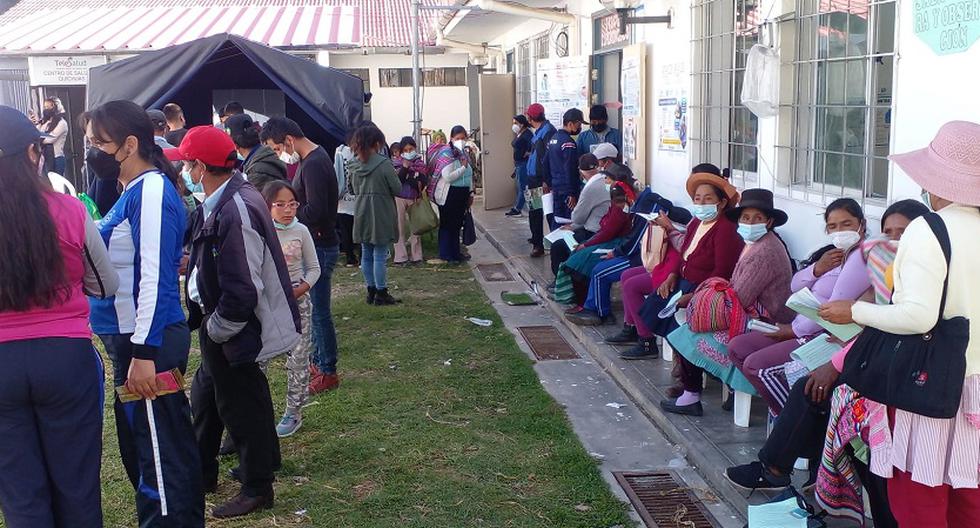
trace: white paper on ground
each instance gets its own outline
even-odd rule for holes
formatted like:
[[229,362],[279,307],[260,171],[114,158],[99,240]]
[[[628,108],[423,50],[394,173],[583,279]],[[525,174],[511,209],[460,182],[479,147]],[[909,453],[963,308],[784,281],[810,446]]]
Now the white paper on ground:
[[[677,312],[677,304],[681,296],[683,296],[683,292],[679,289],[668,301],[667,305],[659,312],[658,317],[662,319],[665,319],[674,315],[675,312]],[[655,291],[653,295],[658,295]]]
[[544,215],[546,216],[554,213],[554,196],[552,193],[542,194],[542,207]]

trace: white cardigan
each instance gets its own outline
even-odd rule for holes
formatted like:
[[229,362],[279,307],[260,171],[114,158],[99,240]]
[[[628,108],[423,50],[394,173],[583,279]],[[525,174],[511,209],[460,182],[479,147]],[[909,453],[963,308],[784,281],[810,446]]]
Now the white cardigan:
[[[856,303],[851,310],[856,323],[896,334],[907,335],[926,333],[937,323],[943,284],[948,269],[940,246],[924,217],[913,221],[902,236],[894,264],[894,292],[891,305],[879,305],[863,302]],[[958,316],[963,316],[970,320],[970,341],[967,351],[967,377],[980,373],[980,258],[980,211],[975,207],[953,204],[938,212],[948,228],[952,248],[946,308],[943,317],[947,319]]]

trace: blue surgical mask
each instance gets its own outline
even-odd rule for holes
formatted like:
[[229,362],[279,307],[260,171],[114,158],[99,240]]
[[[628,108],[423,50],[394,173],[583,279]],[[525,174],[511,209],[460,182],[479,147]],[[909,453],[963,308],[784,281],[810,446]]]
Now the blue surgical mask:
[[283,224],[274,221],[274,225],[276,229],[281,230],[286,230],[290,229],[294,227],[298,224],[298,219],[294,217],[290,224]]
[[181,175],[184,182],[185,186],[189,192],[194,193],[203,193],[204,191],[202,182],[194,183],[191,176],[190,171],[186,170],[182,170]]
[[239,161],[244,161],[245,159],[245,157],[239,152],[237,152],[237,157]]
[[766,224],[751,224],[739,223],[739,226],[737,230],[738,234],[742,237],[745,242],[750,244],[756,242],[769,232]]
[[606,182],[605,187],[607,193],[611,191],[612,185]]
[[418,156],[418,152],[416,151],[410,151],[408,152],[403,152],[401,155],[402,158],[409,161],[415,160]]
[[696,204],[691,207],[692,214],[702,222],[708,222],[714,220],[718,214],[718,208],[717,204]]

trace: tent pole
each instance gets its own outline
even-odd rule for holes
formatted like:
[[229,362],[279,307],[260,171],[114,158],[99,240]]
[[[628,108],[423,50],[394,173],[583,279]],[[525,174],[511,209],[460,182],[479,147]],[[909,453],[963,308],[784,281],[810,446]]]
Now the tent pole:
[[421,141],[420,87],[419,44],[420,35],[419,32],[419,10],[420,0],[412,0],[411,9],[412,39],[411,45],[412,61],[412,82],[413,104],[413,135],[416,141]]

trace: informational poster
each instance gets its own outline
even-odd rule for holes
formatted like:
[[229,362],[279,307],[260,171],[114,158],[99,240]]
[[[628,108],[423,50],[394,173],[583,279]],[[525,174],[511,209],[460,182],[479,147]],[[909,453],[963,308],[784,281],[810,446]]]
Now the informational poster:
[[102,55],[83,55],[79,56],[28,56],[28,67],[31,86],[43,86],[86,85],[88,81],[90,68],[106,64],[106,58]]
[[684,152],[687,146],[688,82],[686,68],[684,63],[667,64],[662,67],[660,87],[657,91],[657,105],[655,121],[658,132],[658,149],[664,151],[671,151]]
[[980,38],[980,3],[976,0],[914,0],[913,5],[914,16],[913,25],[915,34],[931,48],[938,55],[944,55],[965,52]]
[[622,94],[623,154],[625,159],[633,160],[637,159],[637,142],[639,134],[638,128],[642,123],[641,119],[642,105],[642,94],[641,73],[642,59],[641,55],[624,55],[621,67],[621,90]]
[[587,116],[588,112],[589,56],[578,56],[550,59],[538,59],[537,64],[537,91],[535,101],[543,105],[545,109],[547,118],[557,127],[561,128],[562,116],[567,109],[578,108]]

